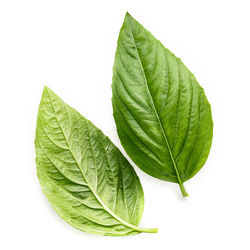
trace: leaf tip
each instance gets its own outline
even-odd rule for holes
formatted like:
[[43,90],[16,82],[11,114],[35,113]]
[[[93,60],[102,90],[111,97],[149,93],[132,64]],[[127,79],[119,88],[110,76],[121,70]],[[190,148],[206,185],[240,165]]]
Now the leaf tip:
[[125,17],[131,17],[130,13],[127,11]]
[[130,15],[131,14],[127,11],[125,15],[125,20],[133,20],[134,18]]
[[49,95],[50,96],[56,96],[56,95],[46,84],[44,87],[42,96],[45,97]]
[[50,92],[52,90],[46,85],[44,85],[43,93],[44,92]]
[[48,101],[51,102],[51,97],[57,97],[55,93],[47,86],[45,85],[43,89],[41,100],[41,104]]

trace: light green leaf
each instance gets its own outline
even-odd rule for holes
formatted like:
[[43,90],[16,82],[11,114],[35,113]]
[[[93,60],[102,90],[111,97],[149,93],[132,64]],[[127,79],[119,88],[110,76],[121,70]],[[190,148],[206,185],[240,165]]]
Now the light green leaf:
[[112,86],[113,96],[112,100],[115,120],[119,137],[124,148],[133,161],[145,172],[157,178],[179,184],[183,195],[187,196],[183,183],[194,176],[204,164],[208,156],[211,145],[213,132],[213,125],[210,105],[203,90],[198,83],[193,75],[182,62],[167,49],[148,31],[132,17],[127,13],[122,27],[119,36],[113,71],[113,81]]
[[45,87],[39,108],[35,141],[37,170],[38,177],[44,193],[47,197],[50,203],[59,215],[72,226],[85,232],[104,235],[119,236],[136,234],[142,232],[156,232],[156,229],[146,229],[137,227],[143,211],[143,191],[139,180],[133,168],[121,153],[107,137],[89,121],[82,116],[75,110],[62,101],[57,95],[52,92],[49,88]]

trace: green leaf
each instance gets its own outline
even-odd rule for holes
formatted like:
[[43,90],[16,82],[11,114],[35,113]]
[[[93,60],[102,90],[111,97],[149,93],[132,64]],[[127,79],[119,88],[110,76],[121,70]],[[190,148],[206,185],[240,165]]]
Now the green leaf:
[[210,105],[203,90],[196,80],[194,76],[187,68],[180,59],[176,57],[167,49],[148,31],[132,17],[127,13],[119,35],[113,70],[113,80],[112,87],[113,95],[112,99],[114,116],[119,137],[124,148],[133,161],[145,172],[157,178],[179,184],[183,195],[187,196],[183,183],[194,176],[204,164],[208,156],[211,145],[213,132],[213,125]]
[[122,154],[106,136],[89,121],[82,116],[74,109],[69,106],[65,103],[46,86],[43,92],[38,114],[35,143],[36,151],[37,174],[43,191],[52,206],[63,219],[74,227],[85,232],[104,235],[119,236],[136,234],[142,232],[156,232],[156,229],[146,229],[137,227],[142,214],[144,201],[143,192],[139,179],[132,167]]

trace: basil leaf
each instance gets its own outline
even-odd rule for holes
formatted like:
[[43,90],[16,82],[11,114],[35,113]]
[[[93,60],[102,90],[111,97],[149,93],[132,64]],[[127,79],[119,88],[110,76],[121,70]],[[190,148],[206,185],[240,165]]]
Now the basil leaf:
[[145,172],[157,178],[168,181],[178,183],[184,196],[188,195],[184,188],[183,183],[194,176],[204,164],[208,156],[212,141],[213,125],[210,105],[203,90],[198,83],[193,75],[182,62],[167,49],[148,31],[132,17],[127,13],[119,35],[113,70],[113,78],[112,87],[113,95],[112,99],[114,116],[119,137],[124,148],[133,161]]
[[52,92],[49,88],[45,87],[39,108],[37,123],[35,143],[36,151],[37,174],[44,193],[55,210],[63,219],[74,227],[83,231],[90,233],[106,235],[120,236],[136,234],[142,232],[156,232],[156,229],[146,229],[137,227],[142,214],[144,201],[143,192],[139,179],[132,167],[122,154],[106,136],[89,121],[82,116],[75,110],[62,101],[57,95]]

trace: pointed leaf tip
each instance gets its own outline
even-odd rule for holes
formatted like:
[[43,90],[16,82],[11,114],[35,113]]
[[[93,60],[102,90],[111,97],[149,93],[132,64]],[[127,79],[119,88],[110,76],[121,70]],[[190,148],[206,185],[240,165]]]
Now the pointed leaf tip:
[[134,20],[134,19],[130,14],[129,12],[126,12],[125,19],[123,20],[128,20],[126,19],[130,20]]
[[131,17],[130,13],[127,11],[125,16],[127,17]]
[[43,94],[46,93],[51,92],[51,90],[46,84],[43,89]]
[[46,93],[48,94],[57,96],[59,98],[53,91],[54,90],[50,90],[52,89],[50,88],[46,85],[45,85],[43,90],[43,94]]

